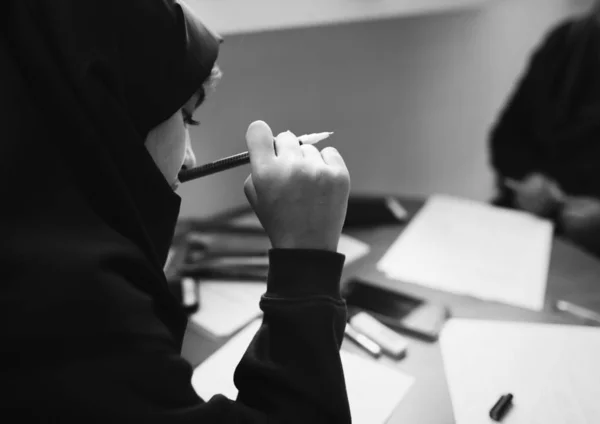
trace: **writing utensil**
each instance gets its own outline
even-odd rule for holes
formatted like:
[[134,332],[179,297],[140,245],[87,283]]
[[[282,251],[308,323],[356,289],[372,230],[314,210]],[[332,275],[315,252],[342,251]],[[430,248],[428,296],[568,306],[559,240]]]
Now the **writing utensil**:
[[492,408],[489,415],[495,421],[500,422],[504,417],[512,405],[513,395],[511,394],[507,394],[500,397],[500,398]]
[[406,210],[395,197],[390,196],[385,199],[386,205],[388,209],[392,214],[398,221],[403,222],[408,219],[408,213]]
[[562,312],[567,313],[581,319],[595,323],[600,325],[600,314],[583,307],[576,305],[566,301],[561,300],[556,302],[556,309]]
[[[184,170],[178,174],[178,178],[181,183],[193,180],[216,173],[250,163],[250,156],[248,151],[220,159],[216,161],[188,170]],[[334,133],[332,132],[324,132],[320,133],[309,134],[298,137],[300,144],[315,144],[328,138]]]
[[383,324],[367,313],[361,311],[350,318],[349,325],[360,334],[364,335],[375,343],[380,347],[382,352],[396,359],[400,359],[406,356],[408,345],[407,339]]
[[345,336],[349,338],[353,342],[369,353],[373,357],[377,358],[382,355],[382,350],[380,346],[369,338],[353,329],[350,325],[346,325],[345,332]]

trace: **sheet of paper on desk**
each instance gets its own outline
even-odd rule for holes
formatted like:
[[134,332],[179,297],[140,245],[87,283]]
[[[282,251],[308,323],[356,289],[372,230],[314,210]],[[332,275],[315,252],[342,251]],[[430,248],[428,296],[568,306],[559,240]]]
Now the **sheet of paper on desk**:
[[378,269],[392,278],[458,294],[468,295],[487,300],[497,301],[535,310],[543,309],[548,273],[553,227],[551,223],[521,212],[506,210],[478,202],[445,196],[433,196],[394,243],[378,264]]
[[[346,256],[345,265],[347,265],[363,257],[369,253],[370,249],[369,245],[357,239],[344,234],[342,234],[338,246],[338,252]],[[260,229],[262,226],[256,215],[252,212],[230,220],[230,224],[238,227]]]
[[502,394],[513,393],[513,406],[502,421],[503,424],[584,424],[600,423],[600,360],[600,328],[524,323],[497,322],[453,319],[448,322],[440,339],[446,375],[457,424],[478,424],[490,422],[489,411]]
[[[413,377],[407,375],[398,370],[342,350],[341,354],[351,411],[354,424],[384,424],[397,405],[409,390],[414,381]],[[216,394],[222,394],[231,399],[237,399],[237,390],[233,382],[233,376],[235,369],[260,325],[260,320],[256,320],[195,369],[192,380],[192,385],[199,396],[207,401]]]
[[262,313],[259,307],[260,297],[266,292],[266,283],[262,282],[209,281],[202,281],[199,286],[200,296],[200,310],[190,317],[191,321],[217,337],[229,336]]
[[353,262],[365,256],[369,253],[370,249],[369,245],[355,238],[342,234],[339,241],[338,248],[338,252],[346,256],[345,265],[348,265]]

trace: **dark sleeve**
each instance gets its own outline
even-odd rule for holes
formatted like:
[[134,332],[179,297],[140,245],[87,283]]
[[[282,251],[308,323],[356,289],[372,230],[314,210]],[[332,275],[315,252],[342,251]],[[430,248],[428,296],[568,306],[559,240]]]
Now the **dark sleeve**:
[[236,370],[235,383],[239,389],[238,402],[260,411],[269,411],[270,417],[288,423],[351,423],[344,378],[339,352],[343,338],[346,319],[346,306],[340,295],[339,282],[344,260],[344,256],[331,252],[317,251],[271,250],[270,255],[270,270],[267,293],[261,299],[261,307],[264,312],[264,322]]
[[270,267],[267,291],[260,304],[264,314],[263,323],[236,369],[234,380],[239,390],[238,399],[234,401],[219,394],[206,402],[197,396],[191,384],[192,368],[179,354],[171,343],[155,336],[118,343],[92,355],[75,356],[61,367],[31,367],[28,372],[19,372],[13,379],[25,394],[17,398],[29,400],[30,413],[37,419],[47,415],[80,417],[82,422],[150,422],[210,424],[247,423],[284,423],[288,424],[351,423],[350,414],[339,351],[343,338],[346,316],[345,302],[341,298],[339,285],[345,256],[333,252],[306,250],[274,250],[270,251]]
[[547,66],[550,62],[556,49],[566,38],[572,23],[567,21],[554,29],[538,49],[533,54],[527,68],[515,88],[492,130],[490,140],[491,163],[500,180],[505,177],[519,180],[542,167],[542,154],[537,150],[534,131],[532,126],[534,109],[539,102],[536,101],[539,80],[548,70]]

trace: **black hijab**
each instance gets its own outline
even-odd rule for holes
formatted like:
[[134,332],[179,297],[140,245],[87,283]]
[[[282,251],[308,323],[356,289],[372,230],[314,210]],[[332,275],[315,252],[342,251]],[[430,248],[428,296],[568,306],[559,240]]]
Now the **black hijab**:
[[64,352],[80,351],[90,355],[155,331],[174,343],[181,343],[186,319],[168,291],[162,269],[168,251],[180,203],[143,145],[148,131],[177,111],[202,85],[209,75],[217,57],[219,40],[191,15],[185,6],[173,0],[10,0],[3,2],[0,18],[0,135],[1,263],[4,277],[0,278],[0,332],[5,338],[1,348],[3,354],[16,355],[20,364],[36,355],[34,350],[44,348],[44,354],[35,360],[56,361],[68,359]]

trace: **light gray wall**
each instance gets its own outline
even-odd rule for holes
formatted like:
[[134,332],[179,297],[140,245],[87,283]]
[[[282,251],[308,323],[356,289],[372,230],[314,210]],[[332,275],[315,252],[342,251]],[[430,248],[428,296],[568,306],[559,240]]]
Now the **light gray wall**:
[[[489,128],[522,69],[530,52],[550,26],[574,11],[577,6],[573,0],[492,0],[487,6],[475,10],[413,18],[229,37],[224,44],[219,62],[224,72],[223,82],[197,114],[203,125],[192,133],[198,163],[202,163],[245,150],[244,133],[251,120],[264,119],[277,132],[289,129],[297,134],[320,131],[336,131],[332,142],[343,154],[351,173],[353,190],[357,192],[392,193],[422,195],[440,192],[486,200],[492,193],[492,178],[488,166],[486,143]],[[241,187],[250,168],[244,167],[187,184],[179,191],[183,198],[182,216],[207,216],[246,202]]]

